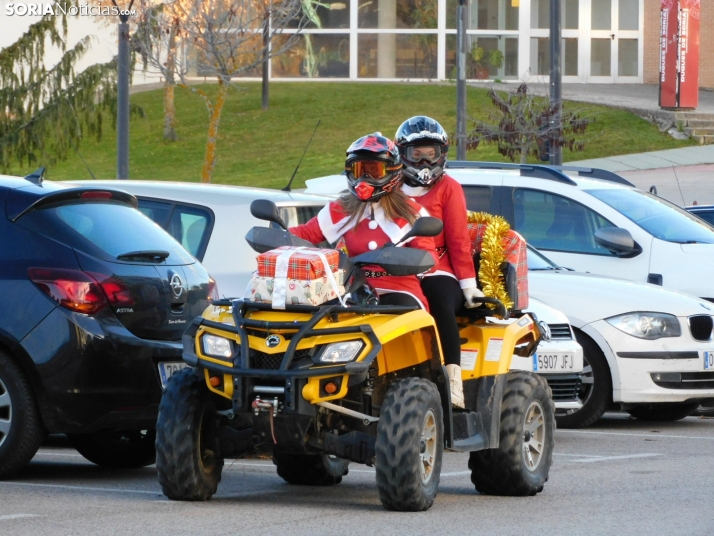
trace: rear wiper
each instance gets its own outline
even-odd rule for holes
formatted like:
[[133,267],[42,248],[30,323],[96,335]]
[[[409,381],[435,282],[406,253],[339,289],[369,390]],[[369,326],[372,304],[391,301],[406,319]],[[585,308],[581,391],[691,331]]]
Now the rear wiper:
[[116,257],[119,260],[144,259],[149,261],[153,261],[160,262],[166,259],[170,254],[168,251],[162,250],[146,250],[142,251],[137,251],[129,252],[121,254]]

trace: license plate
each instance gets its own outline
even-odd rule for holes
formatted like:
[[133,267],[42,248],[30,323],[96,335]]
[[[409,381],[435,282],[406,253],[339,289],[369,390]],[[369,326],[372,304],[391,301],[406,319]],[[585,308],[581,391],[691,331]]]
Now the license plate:
[[188,367],[187,363],[181,362],[160,362],[158,366],[159,373],[162,386],[162,389],[165,389],[169,379],[175,374],[181,370]]
[[541,354],[537,353],[533,355],[533,372],[546,371],[551,371],[555,372],[572,370],[574,366],[574,355],[567,353],[555,353]]
[[714,352],[705,351],[704,354],[704,370],[714,370]]

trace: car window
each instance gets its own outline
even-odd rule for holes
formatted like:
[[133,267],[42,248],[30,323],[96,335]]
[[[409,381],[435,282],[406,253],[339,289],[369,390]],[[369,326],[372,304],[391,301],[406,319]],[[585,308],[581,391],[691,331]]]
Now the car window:
[[23,225],[43,235],[59,241],[88,254],[112,260],[123,254],[140,251],[169,251],[169,257],[164,261],[168,264],[189,264],[195,262],[177,242],[161,228],[137,210],[125,204],[113,202],[94,203],[81,202],[53,205],[32,211],[20,219]]
[[139,198],[139,210],[166,230],[192,255],[202,261],[211,234],[214,218],[212,212],[205,208],[196,206],[170,202]]
[[589,208],[568,198],[547,192],[528,189],[516,189],[513,194],[514,212],[514,229],[526,238],[527,242],[539,249],[568,252],[594,254],[610,256],[613,254],[597,244],[594,238],[595,231],[600,228],[614,226],[610,222]]
[[609,205],[649,233],[659,239],[671,242],[682,243],[701,243],[714,244],[714,230],[710,226],[679,207],[659,197],[639,190],[615,188],[611,189],[601,189],[585,190],[591,195]]
[[279,207],[280,216],[287,225],[289,227],[304,224],[318,214],[322,207],[322,205],[314,206],[283,206]]
[[529,245],[527,248],[527,260],[528,270],[536,271],[541,270],[554,270],[559,268],[559,266],[534,248]]
[[465,194],[467,207],[470,211],[479,212],[490,212],[491,206],[492,188],[485,186],[463,186],[464,194]]

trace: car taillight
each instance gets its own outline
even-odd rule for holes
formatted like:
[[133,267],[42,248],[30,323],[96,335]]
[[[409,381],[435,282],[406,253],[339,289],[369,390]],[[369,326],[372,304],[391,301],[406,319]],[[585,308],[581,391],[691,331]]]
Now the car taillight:
[[29,268],[28,273],[31,280],[43,291],[65,308],[78,312],[88,314],[95,314],[108,305],[107,299],[97,281],[84,272],[76,270],[40,268]]
[[88,314],[95,314],[108,305],[116,307],[134,305],[134,299],[126,285],[118,279],[100,274],[91,274],[77,270],[49,268],[29,268],[28,273],[29,278],[43,291],[64,307],[73,311]]
[[211,301],[216,300],[220,298],[216,282],[213,278],[209,276],[208,293],[208,299]]

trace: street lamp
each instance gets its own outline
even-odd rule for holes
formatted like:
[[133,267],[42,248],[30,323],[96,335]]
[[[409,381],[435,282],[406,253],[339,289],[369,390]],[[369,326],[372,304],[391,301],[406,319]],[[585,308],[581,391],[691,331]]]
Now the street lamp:
[[[118,72],[117,81],[117,179],[129,179],[129,73],[130,59],[129,36],[129,13],[135,0],[131,0],[128,7],[124,12],[120,10],[118,30],[119,38],[117,65]],[[116,0],[111,0],[115,7],[119,9]]]
[[[561,15],[560,4],[561,0],[550,0],[550,99],[551,109],[555,111],[555,115],[550,118],[551,124],[551,131],[558,135],[562,127],[562,94],[561,81],[562,77],[561,66]],[[562,147],[555,143],[550,143],[549,160],[551,165],[562,165]]]
[[466,148],[465,144],[466,138],[466,36],[465,27],[467,12],[467,0],[460,0],[457,9],[457,66],[457,112],[456,116],[457,144],[457,160],[466,160]]

